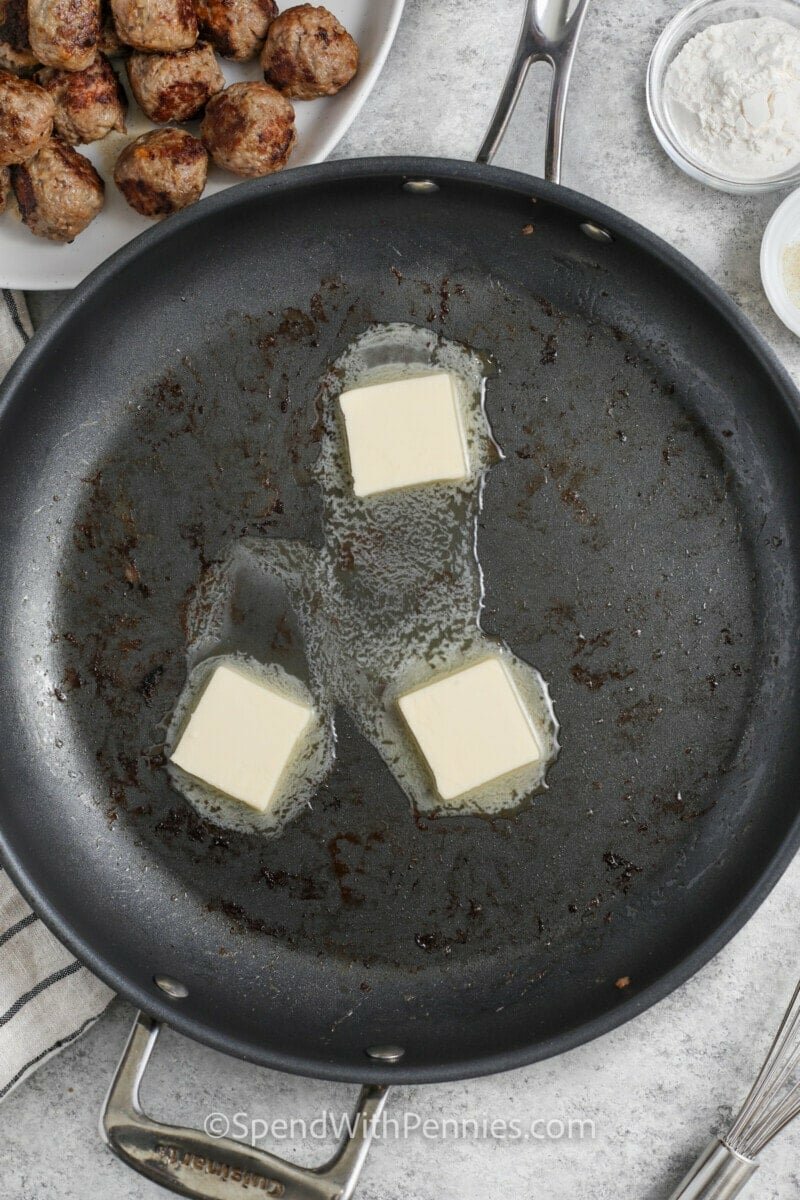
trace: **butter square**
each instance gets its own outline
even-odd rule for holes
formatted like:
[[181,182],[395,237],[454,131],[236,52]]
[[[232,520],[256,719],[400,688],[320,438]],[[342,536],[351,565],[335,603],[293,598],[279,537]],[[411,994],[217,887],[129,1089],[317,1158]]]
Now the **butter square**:
[[233,798],[261,812],[268,808],[284,771],[295,753],[299,739],[311,720],[313,709],[286,696],[251,674],[225,663],[214,669],[170,756],[172,762],[189,774]]
[[469,477],[470,468],[462,417],[454,377],[446,371],[436,371],[395,381],[370,385],[344,392],[339,399],[344,418],[353,488],[356,495],[362,497],[410,487],[463,480]]
[[450,801],[480,786],[540,760],[542,752],[533,724],[509,671],[498,657],[487,658],[438,678],[401,696],[398,701],[400,711],[433,775],[438,793],[444,801]]

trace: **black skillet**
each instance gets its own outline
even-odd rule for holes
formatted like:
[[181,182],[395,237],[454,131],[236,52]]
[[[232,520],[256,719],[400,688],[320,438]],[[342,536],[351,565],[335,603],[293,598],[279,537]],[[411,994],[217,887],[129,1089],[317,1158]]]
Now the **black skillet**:
[[[727,297],[675,251],[620,215],[556,184],[479,165],[414,158],[329,163],[229,189],[147,233],[92,274],[37,337],[6,380],[0,411],[0,796],[0,847],[9,872],[48,924],[91,968],[150,1015],[220,1049],[275,1068],[340,1080],[433,1081],[507,1069],[564,1050],[613,1027],[668,993],[717,951],[764,899],[798,846],[800,435],[796,392],[772,353]],[[319,498],[312,484],[315,385],[328,364],[370,321],[411,320],[494,354],[499,372],[489,385],[489,413],[506,461],[490,471],[477,541],[488,593],[484,625],[543,671],[555,698],[563,749],[546,794],[498,820],[417,818],[379,760],[340,712],[338,765],[314,804],[278,841],[264,842],[205,825],[168,786],[160,752],[164,723],[185,678],[183,615],[206,571],[241,536],[320,538]],[[223,1194],[200,1135],[159,1130],[134,1110],[135,1079],[158,1027],[141,1021],[107,1113],[108,1138],[138,1169],[191,1195]],[[529,5],[517,65],[482,157],[490,158],[532,54],[554,64],[557,80],[548,165],[557,180],[563,95],[584,3],[567,25],[559,1]],[[292,1195],[338,1195],[360,1161],[357,1145],[328,1175],[307,1175],[222,1141],[213,1153]],[[241,577],[224,648],[282,654],[255,580]],[[384,1092],[373,1086],[361,1099],[375,1110]]]

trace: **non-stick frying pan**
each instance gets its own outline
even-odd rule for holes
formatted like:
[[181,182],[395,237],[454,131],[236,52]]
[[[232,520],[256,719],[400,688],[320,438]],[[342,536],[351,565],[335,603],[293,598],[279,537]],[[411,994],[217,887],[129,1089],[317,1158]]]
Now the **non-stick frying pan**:
[[[675,251],[620,215],[556,184],[478,165],[412,158],[334,162],[234,188],[159,226],[118,254],[82,285],[22,357],[5,384],[0,412],[1,853],[15,880],[56,933],[117,991],[186,1034],[258,1063],[335,1080],[432,1081],[504,1069],[562,1051],[631,1017],[690,975],[737,930],[774,883],[798,846],[800,437],[794,388],[762,340],[725,296]],[[543,672],[555,698],[563,748],[545,793],[507,817],[416,818],[377,755],[339,711],[337,765],[314,803],[277,841],[265,841],[206,825],[170,788],[162,762],[163,727],[185,680],[184,614],[216,561],[241,537],[320,539],[320,500],[308,470],[315,453],[315,392],[328,363],[370,322],[414,321],[495,356],[487,408],[506,459],[489,472],[477,541],[487,587],[484,626]],[[561,4],[530,4],[516,69],[484,156],[489,158],[532,52],[556,63],[549,175],[556,178],[564,87],[583,5],[565,26]],[[159,1138],[128,1108],[109,1135],[149,1174],[199,1195],[221,1185],[187,1132]],[[220,647],[280,658],[291,638],[291,613],[277,630],[257,579],[241,573]],[[136,1066],[128,1059],[115,1099],[134,1090]],[[271,1178],[295,1196],[299,1181],[273,1164]],[[353,1148],[325,1193],[333,1196],[357,1156]],[[217,1156],[258,1171],[224,1143]],[[145,1053],[148,1033],[140,1026],[132,1052]],[[188,1144],[202,1165],[180,1158]]]

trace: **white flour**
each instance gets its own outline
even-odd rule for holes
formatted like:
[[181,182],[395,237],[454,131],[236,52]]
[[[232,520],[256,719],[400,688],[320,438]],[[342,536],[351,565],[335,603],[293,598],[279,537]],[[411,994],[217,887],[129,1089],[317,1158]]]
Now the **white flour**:
[[788,23],[772,17],[736,20],[708,27],[685,44],[665,73],[665,98],[672,121],[686,150],[713,173],[745,180],[780,174],[800,163],[800,31]]

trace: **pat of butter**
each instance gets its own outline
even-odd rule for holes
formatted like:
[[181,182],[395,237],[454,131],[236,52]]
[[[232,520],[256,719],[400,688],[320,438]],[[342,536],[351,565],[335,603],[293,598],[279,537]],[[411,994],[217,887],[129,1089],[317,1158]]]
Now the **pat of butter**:
[[533,726],[512,678],[503,662],[498,657],[489,657],[400,696],[399,707],[432,773],[441,799],[448,801],[502,776],[538,761],[541,757],[541,749]]
[[391,382],[370,385],[345,392],[339,398],[344,417],[353,487],[356,496],[366,496],[414,486],[464,480],[469,476],[469,460],[455,381],[449,372],[438,371]]
[[263,813],[269,806],[283,772],[296,751],[298,741],[311,720],[313,709],[289,698],[248,673],[224,664],[214,670],[171,755],[171,761],[191,775],[231,797]]

